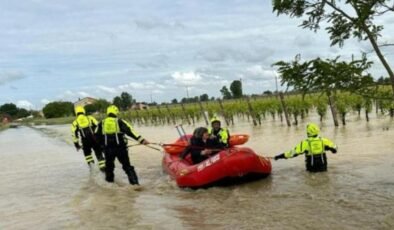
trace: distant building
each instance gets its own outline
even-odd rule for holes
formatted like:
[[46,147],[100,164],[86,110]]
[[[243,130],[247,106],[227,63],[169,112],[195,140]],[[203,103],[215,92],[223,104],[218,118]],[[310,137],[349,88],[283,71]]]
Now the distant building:
[[94,98],[90,97],[86,97],[81,99],[80,99],[76,102],[74,103],[74,107],[79,106],[83,106],[83,107],[87,105],[92,104],[98,101]]
[[8,114],[0,114],[0,118],[2,123],[5,124],[6,124],[12,121],[11,115],[10,117]]
[[136,110],[140,110],[149,109],[149,106],[147,104],[143,103],[134,103],[131,107],[131,109]]

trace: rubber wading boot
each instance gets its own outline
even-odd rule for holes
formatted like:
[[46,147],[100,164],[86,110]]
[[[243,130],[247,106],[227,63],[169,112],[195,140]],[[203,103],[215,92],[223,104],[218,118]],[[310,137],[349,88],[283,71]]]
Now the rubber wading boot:
[[136,173],[134,169],[134,167],[133,167],[127,172],[128,180],[129,178],[129,183],[133,185],[139,185],[138,178]]

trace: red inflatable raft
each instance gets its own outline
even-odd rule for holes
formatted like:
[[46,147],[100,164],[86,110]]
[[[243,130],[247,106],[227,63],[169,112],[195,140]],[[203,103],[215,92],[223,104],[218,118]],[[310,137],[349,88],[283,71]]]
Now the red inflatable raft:
[[[179,153],[183,151],[187,143],[186,138],[180,138],[173,145],[165,147],[164,155],[162,164],[164,169],[172,178],[176,180],[178,186],[183,187],[189,187],[193,188],[206,187],[224,182],[245,181],[252,179],[261,178],[265,177],[271,173],[271,163],[269,159],[258,155],[251,149],[246,147],[235,147],[234,145],[241,143],[245,143],[248,139],[248,135],[233,135],[230,137],[234,140],[243,140],[239,142],[230,142],[230,148],[224,150],[212,156],[199,164],[193,165],[190,159],[180,160],[179,157]],[[170,153],[166,150],[170,149]],[[168,147],[173,147],[175,148],[167,148]]]

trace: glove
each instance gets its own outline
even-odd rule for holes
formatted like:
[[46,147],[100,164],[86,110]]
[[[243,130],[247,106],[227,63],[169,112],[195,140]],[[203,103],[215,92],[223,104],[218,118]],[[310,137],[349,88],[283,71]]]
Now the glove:
[[144,139],[142,143],[142,144],[146,145],[151,143],[145,139]]
[[284,154],[283,152],[282,154],[276,155],[274,158],[274,160],[282,159],[286,159],[285,155]]
[[74,145],[77,151],[79,151],[81,148],[82,147],[78,144],[80,143],[74,143]]

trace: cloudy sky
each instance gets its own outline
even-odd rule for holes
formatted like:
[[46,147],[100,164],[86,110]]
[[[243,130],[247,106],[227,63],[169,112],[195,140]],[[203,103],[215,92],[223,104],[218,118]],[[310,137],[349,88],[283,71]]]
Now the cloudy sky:
[[[298,52],[306,59],[320,57],[328,58],[340,55],[345,58],[350,58],[352,54],[359,55],[361,51],[371,51],[369,43],[360,43],[353,40],[346,42],[344,48],[330,47],[328,37],[324,31],[316,33],[299,28],[300,19],[292,19],[286,16],[277,17],[272,11],[271,1],[265,0],[206,0],[58,0],[32,0],[16,1],[0,0],[0,104],[12,102],[21,107],[39,109],[50,101],[59,100],[73,101],[86,96],[110,99],[126,90],[139,101],[149,101],[163,102],[186,97],[187,90],[190,96],[197,96],[206,93],[210,96],[219,97],[221,86],[228,86],[233,80],[242,79],[245,93],[250,94],[275,89],[275,70],[270,64],[280,60],[291,60]],[[380,42],[394,42],[394,14],[385,16],[377,21],[386,27]],[[394,49],[388,46],[384,51],[391,65],[394,66]],[[385,74],[380,62],[376,62],[371,71],[377,76]],[[376,60],[375,56],[370,54],[371,59]]]

